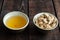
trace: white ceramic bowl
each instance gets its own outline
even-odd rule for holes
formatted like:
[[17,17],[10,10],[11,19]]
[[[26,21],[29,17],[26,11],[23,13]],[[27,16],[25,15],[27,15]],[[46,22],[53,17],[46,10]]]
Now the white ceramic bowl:
[[[20,30],[26,28],[29,23],[29,19],[27,15],[24,13],[17,11],[12,11],[14,12],[10,12],[5,15],[3,19],[3,22],[6,27],[12,30]],[[26,25],[24,27],[20,28],[12,28],[6,25],[6,21],[9,17],[13,17],[11,16],[23,16],[27,21]]]
[[35,22],[40,15],[45,14],[49,14],[54,16],[55,17],[53,14],[45,12],[41,12],[41,13],[36,14],[33,19],[33,22],[36,26],[37,27],[40,29],[45,30],[51,30],[55,29],[58,25],[58,19],[56,18],[57,19],[57,23],[55,27],[51,29],[43,29],[39,27],[41,26],[38,26]]

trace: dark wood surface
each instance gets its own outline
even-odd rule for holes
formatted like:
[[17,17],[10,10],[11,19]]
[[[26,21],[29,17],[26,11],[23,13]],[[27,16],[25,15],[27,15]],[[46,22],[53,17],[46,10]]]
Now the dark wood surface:
[[60,0],[52,0],[54,1],[55,9],[59,22],[59,27],[60,25]]
[[28,32],[28,27],[23,31],[22,32],[18,31],[13,31],[6,28],[3,24],[2,20],[5,14],[9,13],[7,12],[16,11],[20,11],[26,13],[28,16],[28,14],[27,10],[28,12],[27,8],[28,10],[27,3],[28,3],[27,0],[3,0],[2,11],[1,9],[0,20],[1,18],[0,23],[1,27],[0,25],[1,29],[0,27],[0,40],[28,40],[29,35],[28,37],[29,33]]
[[55,1],[51,0],[37,0],[39,1],[35,0],[29,0],[29,11],[30,23],[31,30],[30,31],[30,37],[29,35],[30,40],[60,40],[59,35],[60,37],[59,32],[60,34],[59,29],[59,27],[58,27],[55,29],[51,31],[45,31],[41,30],[39,31],[37,27],[36,29],[36,27],[33,23],[32,21],[35,14],[42,12],[48,12],[54,14],[56,16],[55,8],[54,7],[54,3],[53,2]]
[[[0,0],[0,40],[60,40],[60,27],[59,29],[60,25],[60,1],[58,0]],[[19,31],[13,31],[8,29],[4,26],[2,21],[5,14],[7,14],[7,13],[12,11],[20,11],[26,13],[28,15],[30,22],[26,29],[21,32]],[[37,28],[33,23],[33,19],[34,15],[37,15],[35,14],[39,13],[42,12],[47,12],[51,13],[56,16],[59,20],[59,24],[57,28],[53,30],[49,31],[45,31]]]

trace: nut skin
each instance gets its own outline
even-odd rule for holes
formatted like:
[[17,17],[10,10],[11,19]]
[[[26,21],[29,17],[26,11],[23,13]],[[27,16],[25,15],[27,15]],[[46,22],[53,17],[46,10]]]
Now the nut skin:
[[41,27],[39,28],[46,29],[51,29],[56,25],[57,21],[57,20],[53,15],[47,14],[43,14],[37,18],[36,24],[37,24]]

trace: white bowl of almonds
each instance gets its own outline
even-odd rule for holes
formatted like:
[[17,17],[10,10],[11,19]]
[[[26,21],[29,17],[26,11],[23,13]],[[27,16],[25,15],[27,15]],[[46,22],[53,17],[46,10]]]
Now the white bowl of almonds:
[[58,20],[53,14],[45,12],[41,12],[43,13],[39,13],[35,15],[33,19],[33,23],[40,29],[47,30],[51,30],[55,29],[58,25]]

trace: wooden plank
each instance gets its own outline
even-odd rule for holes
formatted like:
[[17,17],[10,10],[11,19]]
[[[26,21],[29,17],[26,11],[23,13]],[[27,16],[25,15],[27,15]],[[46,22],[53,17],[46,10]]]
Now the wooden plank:
[[[0,15],[1,13],[3,2],[3,0],[0,0]],[[1,17],[0,19],[1,21]],[[1,25],[0,24],[0,26],[1,26]]]
[[30,26],[29,32],[29,36],[30,34],[29,39],[32,40],[58,40],[59,39],[59,35],[58,37],[59,33],[58,26],[56,29],[49,31],[44,31],[37,28],[33,23],[33,18],[35,14],[42,12],[47,12],[51,13],[55,15],[55,13],[53,5],[52,0],[37,0],[39,1],[35,0],[29,0],[29,13],[30,23],[29,28]]
[[3,2],[3,0],[0,0],[0,13],[2,8]]
[[60,26],[60,0],[53,0],[54,2],[55,7],[57,16],[59,21],[59,28]]
[[[1,33],[2,37],[0,36],[2,38],[1,40],[3,40],[3,39],[6,40],[27,40],[29,39],[25,39],[28,38],[28,32],[26,27],[26,30],[22,31],[23,32],[17,31],[13,31],[8,29],[4,26],[2,21],[5,14],[9,13],[7,12],[16,11],[20,11],[26,13],[28,15],[27,11],[26,7],[27,8],[27,3],[23,0],[4,0],[4,5],[3,3],[2,11],[0,17],[1,15],[0,19],[1,17],[1,23],[0,21],[1,25],[0,28],[1,26],[0,31],[0,35]],[[27,1],[28,0],[26,0],[26,1]],[[26,6],[25,5],[26,3]]]

